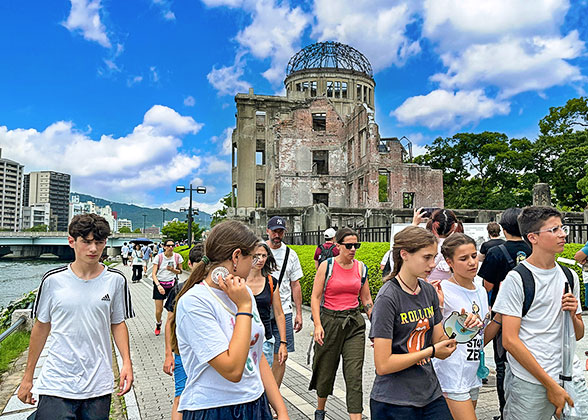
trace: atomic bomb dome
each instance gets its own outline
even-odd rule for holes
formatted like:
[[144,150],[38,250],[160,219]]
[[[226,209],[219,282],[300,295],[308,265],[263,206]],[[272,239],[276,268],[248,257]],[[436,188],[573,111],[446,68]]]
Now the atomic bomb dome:
[[349,45],[331,41],[312,44],[302,49],[291,58],[287,67],[285,83],[286,90],[289,97],[300,97],[301,93],[303,97],[328,97],[341,115],[348,115],[357,104],[365,104],[374,110],[374,92],[375,84],[371,64],[363,54]]
[[367,58],[359,51],[350,46],[336,42],[328,41],[310,45],[304,48],[294,55],[290,60],[287,67],[287,75],[289,76],[298,71],[322,69],[339,70],[349,70],[353,72],[361,73],[373,79],[373,73],[371,65]]

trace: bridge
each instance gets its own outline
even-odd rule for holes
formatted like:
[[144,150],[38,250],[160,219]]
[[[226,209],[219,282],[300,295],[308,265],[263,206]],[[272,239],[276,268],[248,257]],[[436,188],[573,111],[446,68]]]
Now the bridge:
[[[64,259],[73,259],[73,253],[68,243],[68,232],[53,231],[55,232],[0,232],[0,257],[13,258],[38,258],[42,256],[55,256]],[[108,238],[107,243],[107,254],[110,256],[118,255],[123,244],[143,235],[138,233],[115,233]],[[162,241],[163,235],[148,235],[142,236],[157,242]]]

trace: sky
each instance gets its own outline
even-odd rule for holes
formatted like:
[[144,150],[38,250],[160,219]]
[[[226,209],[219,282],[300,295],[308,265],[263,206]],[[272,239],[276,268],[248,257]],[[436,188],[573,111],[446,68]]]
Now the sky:
[[548,114],[550,107],[564,105],[568,99],[584,95],[588,78],[588,27],[582,19],[588,15],[588,1],[542,0],[406,0],[307,0],[303,2],[271,0],[4,0],[0,2],[0,145],[3,157],[25,164],[25,171],[53,170],[72,174],[72,190],[115,201],[176,210],[189,204],[187,194],[177,194],[175,185],[206,185],[207,194],[194,196],[194,206],[210,213],[221,207],[218,200],[231,191],[230,139],[235,122],[234,94],[253,88],[258,94],[283,95],[286,66],[290,57],[302,48],[318,41],[339,41],[361,51],[373,65],[375,82],[376,118],[382,137],[409,137],[417,154],[437,137],[463,132],[499,131],[513,137],[537,138],[539,120]]

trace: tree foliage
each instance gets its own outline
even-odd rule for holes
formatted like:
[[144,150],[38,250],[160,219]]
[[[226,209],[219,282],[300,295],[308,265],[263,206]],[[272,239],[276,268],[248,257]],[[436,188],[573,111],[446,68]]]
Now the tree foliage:
[[[164,237],[172,239],[175,241],[180,241],[188,239],[188,222],[183,222],[175,221],[169,223],[163,227],[161,231]],[[202,234],[204,231],[204,229],[199,227],[199,224],[192,222],[192,236],[194,241],[198,241],[201,240]]]
[[588,101],[584,98],[569,99],[565,106],[550,108],[550,113],[539,122],[541,134],[534,142],[527,139],[508,138],[505,134],[494,132],[472,133],[460,133],[448,138],[438,138],[426,147],[427,153],[414,159],[416,163],[425,164],[444,171],[444,190],[445,206],[449,208],[472,208],[503,209],[514,206],[521,207],[532,203],[532,188],[535,183],[544,182],[550,185],[554,204],[565,210],[582,210],[588,203],[588,118]]
[[226,219],[227,215],[227,209],[232,206],[232,196],[233,198],[232,191],[226,195],[220,200],[223,205],[223,208],[218,210],[214,212],[212,216],[211,227],[213,227],[217,224]]
[[39,224],[41,225],[36,225],[30,228],[23,229],[24,232],[46,232],[49,230],[47,225],[43,224]]
[[140,228],[136,228],[133,232],[134,233],[142,233],[141,229]]
[[119,229],[119,233],[131,233],[131,229],[127,226],[124,226]]

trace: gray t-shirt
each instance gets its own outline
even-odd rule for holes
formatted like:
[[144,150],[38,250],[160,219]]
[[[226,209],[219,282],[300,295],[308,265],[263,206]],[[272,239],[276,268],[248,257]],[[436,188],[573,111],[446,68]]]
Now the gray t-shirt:
[[[433,327],[442,321],[442,314],[439,308],[438,298],[434,287],[419,278],[421,290],[416,296],[402,290],[397,280],[393,278],[384,284],[377,295],[372,313],[370,338],[381,338],[392,339],[392,354],[403,354],[420,351],[432,344]],[[426,359],[402,371],[385,375],[376,375],[370,398],[380,402],[397,405],[422,407],[442,396],[442,392],[430,359]]]

